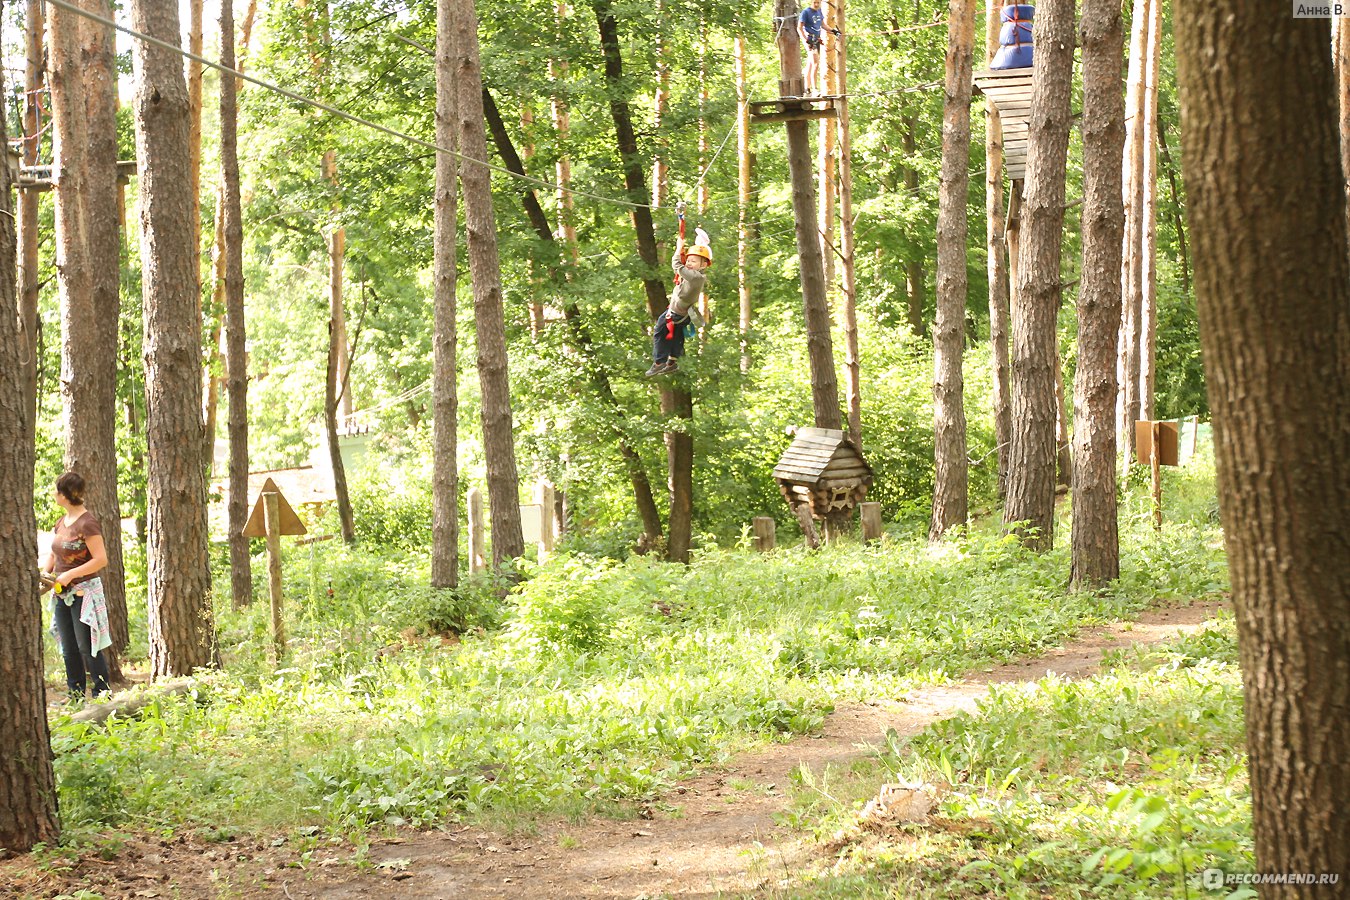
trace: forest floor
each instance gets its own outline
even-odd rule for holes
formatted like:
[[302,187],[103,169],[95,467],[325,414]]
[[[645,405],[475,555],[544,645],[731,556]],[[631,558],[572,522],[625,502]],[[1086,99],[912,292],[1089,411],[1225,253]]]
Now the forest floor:
[[816,734],[749,752],[678,786],[662,798],[636,810],[632,820],[595,819],[579,823],[543,822],[511,834],[461,826],[431,832],[407,830],[358,846],[316,833],[308,847],[289,841],[182,833],[174,835],[116,834],[76,855],[57,849],[0,861],[0,896],[86,900],[122,898],[410,898],[570,898],[709,897],[763,892],[789,881],[827,850],[807,833],[779,823],[790,806],[794,772],[807,769],[818,775],[876,755],[891,729],[901,738],[912,737],[937,721],[973,709],[992,686],[1035,682],[1050,671],[1069,681],[1098,674],[1105,652],[1153,646],[1200,629],[1223,604],[1207,602],[1149,610],[1139,619],[1090,630],[1053,652],[970,673],[955,682],[865,704],[839,705]]

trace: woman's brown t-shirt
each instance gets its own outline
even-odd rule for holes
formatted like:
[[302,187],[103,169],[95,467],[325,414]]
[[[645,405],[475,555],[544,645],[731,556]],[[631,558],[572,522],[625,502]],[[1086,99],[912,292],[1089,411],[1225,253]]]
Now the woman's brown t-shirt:
[[[67,525],[65,515],[58,519],[53,528],[52,552],[55,560],[54,574],[59,577],[62,573],[76,568],[92,560],[92,554],[87,545],[88,537],[103,535],[97,519],[92,513],[86,511],[74,522]],[[91,575],[76,579],[73,583],[77,584],[95,576]]]

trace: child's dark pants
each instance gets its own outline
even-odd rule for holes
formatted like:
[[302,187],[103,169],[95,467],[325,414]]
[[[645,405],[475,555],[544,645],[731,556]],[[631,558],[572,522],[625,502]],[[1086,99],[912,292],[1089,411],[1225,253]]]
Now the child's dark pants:
[[685,326],[689,321],[688,316],[678,317],[672,316],[671,311],[667,309],[655,320],[653,354],[655,363],[663,363],[672,358],[677,358],[684,355],[685,335]]

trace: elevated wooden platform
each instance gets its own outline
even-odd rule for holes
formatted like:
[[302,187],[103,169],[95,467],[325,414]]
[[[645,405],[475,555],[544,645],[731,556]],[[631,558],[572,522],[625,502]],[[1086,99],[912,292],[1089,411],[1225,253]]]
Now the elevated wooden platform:
[[830,118],[838,118],[838,96],[828,95],[807,97],[782,97],[772,100],[749,102],[751,122],[757,124]]
[[1025,176],[1028,128],[1032,90],[1032,68],[1020,68],[1001,70],[984,70],[974,72],[975,89],[993,103],[1000,115],[1003,136],[1005,169],[1010,180],[1023,180]]

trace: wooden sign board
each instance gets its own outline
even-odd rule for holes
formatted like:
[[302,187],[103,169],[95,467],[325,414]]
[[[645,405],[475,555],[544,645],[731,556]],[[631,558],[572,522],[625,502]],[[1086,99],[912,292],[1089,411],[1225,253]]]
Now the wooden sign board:
[[307,533],[307,529],[281,493],[271,478],[267,478],[254,504],[248,520],[242,531],[244,536],[252,538],[266,537],[266,526],[262,495],[271,492],[277,493],[279,510],[279,527],[281,535],[303,535]]
[[[1162,421],[1157,423],[1160,427],[1159,456],[1159,464],[1166,466],[1179,466],[1179,435],[1176,421]],[[1151,462],[1153,421],[1141,420],[1135,423],[1135,437],[1136,461],[1147,466]]]

